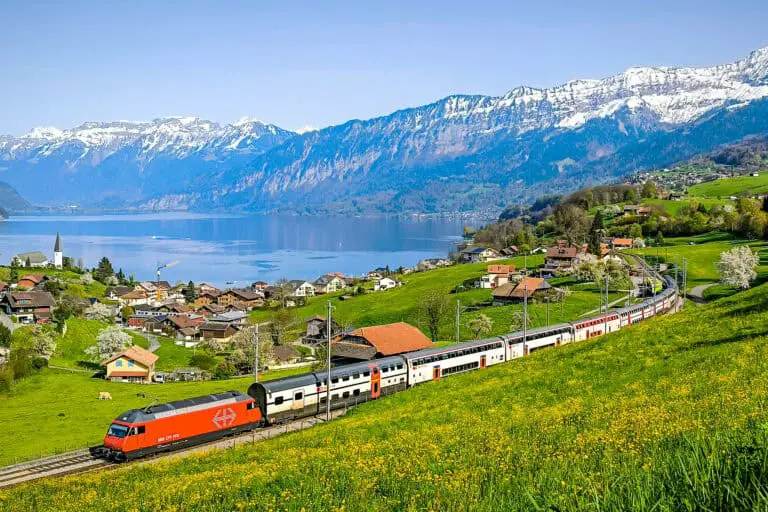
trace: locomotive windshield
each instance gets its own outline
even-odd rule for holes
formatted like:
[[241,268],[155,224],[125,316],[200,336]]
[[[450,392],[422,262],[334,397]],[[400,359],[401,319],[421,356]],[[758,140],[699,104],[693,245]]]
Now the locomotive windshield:
[[117,424],[112,424],[109,429],[107,435],[113,437],[122,438],[126,437],[128,431],[128,427],[123,425]]

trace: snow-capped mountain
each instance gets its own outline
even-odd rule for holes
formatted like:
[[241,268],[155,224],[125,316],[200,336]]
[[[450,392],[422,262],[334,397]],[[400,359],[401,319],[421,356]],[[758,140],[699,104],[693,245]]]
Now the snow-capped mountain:
[[147,208],[206,208],[293,209],[300,203],[302,210],[401,211],[405,210],[434,211],[498,208],[510,201],[548,191],[564,191],[591,182],[600,182],[638,167],[662,165],[768,129],[768,47],[732,63],[704,68],[640,67],[600,80],[575,80],[546,90],[520,86],[501,96],[454,95],[428,105],[403,110],[381,117],[298,134],[246,119],[224,126],[194,118],[166,118],[147,123],[89,123],[70,130],[39,128],[20,138],[0,138],[0,177],[17,187],[25,196],[39,201],[62,197],[65,186],[41,191],[46,180],[112,184],[87,192],[92,199],[116,196]]

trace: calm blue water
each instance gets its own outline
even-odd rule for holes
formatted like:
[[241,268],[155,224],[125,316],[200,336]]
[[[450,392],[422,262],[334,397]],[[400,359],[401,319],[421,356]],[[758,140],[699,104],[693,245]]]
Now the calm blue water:
[[6,265],[14,253],[42,250],[51,260],[56,231],[61,233],[65,257],[82,258],[87,266],[93,267],[102,256],[107,256],[116,268],[122,268],[126,274],[133,273],[138,280],[152,280],[157,262],[181,261],[178,265],[163,272],[162,278],[172,282],[183,280],[205,281],[222,286],[241,286],[256,280],[274,281],[280,278],[313,280],[325,272],[342,272],[348,275],[359,275],[378,266],[411,266],[423,258],[445,256],[453,244],[460,239],[463,222],[440,219],[419,220],[395,219],[205,215],[171,213],[165,214],[90,216],[38,216],[16,217],[0,222],[0,260]]

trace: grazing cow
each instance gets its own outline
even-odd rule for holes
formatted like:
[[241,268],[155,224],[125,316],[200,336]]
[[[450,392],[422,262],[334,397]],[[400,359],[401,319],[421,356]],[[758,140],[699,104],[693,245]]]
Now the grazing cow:
[[108,392],[99,392],[99,396],[98,399],[101,400],[112,400],[112,397],[110,393]]

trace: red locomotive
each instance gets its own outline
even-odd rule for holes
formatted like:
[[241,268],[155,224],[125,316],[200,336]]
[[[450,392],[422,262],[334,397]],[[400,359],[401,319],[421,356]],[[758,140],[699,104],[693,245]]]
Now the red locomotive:
[[129,460],[155,453],[172,450],[214,440],[228,435],[251,430],[264,424],[262,415],[253,398],[237,390],[151,406],[144,409],[134,409],[121,414],[110,426],[105,438],[102,455],[111,460]]

